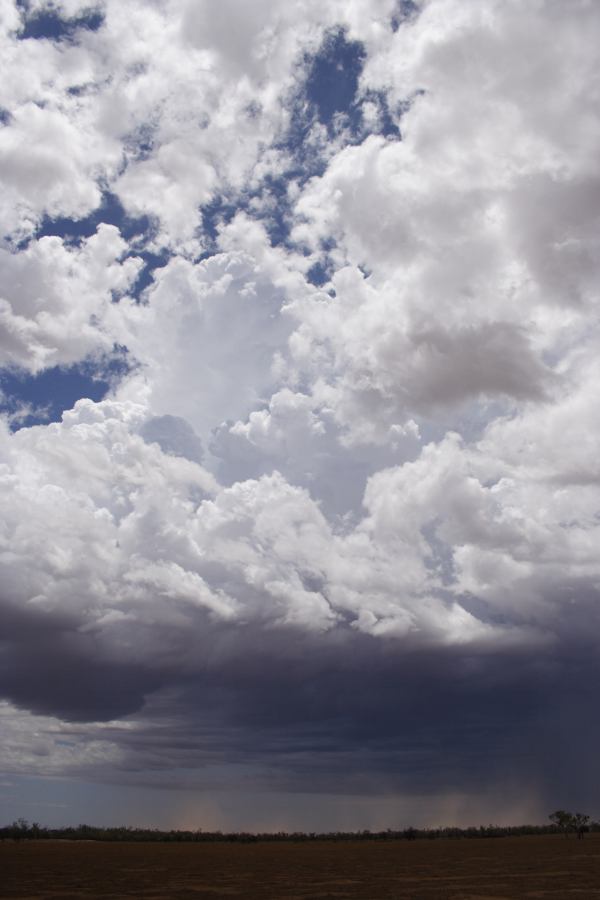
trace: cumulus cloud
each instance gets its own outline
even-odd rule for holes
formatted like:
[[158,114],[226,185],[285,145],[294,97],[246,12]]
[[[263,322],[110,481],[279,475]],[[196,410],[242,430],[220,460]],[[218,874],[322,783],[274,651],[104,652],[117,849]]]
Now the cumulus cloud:
[[95,234],[78,246],[70,246],[57,236],[40,237],[19,252],[0,248],[0,274],[2,281],[0,300],[0,362],[3,367],[17,367],[33,373],[58,365],[68,365],[88,357],[112,352],[114,340],[102,326],[102,321],[114,298],[124,294],[133,286],[142,264],[139,258],[128,256],[129,247],[114,226],[102,223]]
[[[334,363],[329,396],[341,420],[355,429],[358,409],[375,435],[401,405],[416,408],[455,402],[480,394],[520,398],[550,391],[552,380],[544,364],[562,341],[564,329],[585,324],[594,293],[592,285],[596,180],[589,153],[598,140],[597,121],[589,111],[589,85],[596,79],[596,62],[586,51],[579,55],[573,35],[580,28],[598,32],[597,11],[580,3],[569,17],[554,3],[522,15],[518,5],[482,4],[473,12],[460,4],[427,3],[420,14],[392,35],[386,48],[368,58],[363,74],[363,88],[387,89],[391,108],[401,111],[401,142],[374,136],[337,154],[323,175],[313,178],[296,201],[295,237],[317,252],[324,241],[336,242],[330,254],[339,269],[332,281],[337,303],[345,309],[342,335],[328,303],[306,304],[298,309],[301,322],[298,352],[314,357],[323,347]],[[566,29],[558,65],[548,35],[559,20]],[[363,285],[355,267],[370,274]]]
[[[13,431],[19,417],[5,415],[0,440],[1,689],[11,741],[10,770],[119,779],[137,767],[140,782],[179,767],[200,784],[216,775],[215,758],[231,765],[232,783],[247,763],[254,784],[324,790],[334,776],[339,791],[452,789],[509,777],[507,758],[547,796],[555,777],[560,717],[582,727],[593,701],[586,690],[574,701],[567,687],[573,677],[595,684],[598,593],[597,328],[594,316],[598,277],[598,9],[582,0],[572,3],[427,0],[400,17],[395,3],[252,3],[104,2],[91,29],[80,2],[39,3],[1,5],[4,70],[0,91],[0,175],[7,186],[0,202],[0,366],[30,375],[123,353],[130,365],[104,401],[81,400],[58,421]],[[315,73],[334,48],[356,61],[338,97],[321,98]],[[41,11],[78,24],[63,41],[22,30]],[[534,773],[528,746],[546,755]],[[583,781],[564,779],[575,793]]]
[[148,294],[148,303],[121,305],[112,309],[110,328],[128,348],[140,365],[120,391],[120,397],[140,400],[159,415],[175,414],[187,419],[203,439],[224,420],[246,416],[262,399],[273,391],[277,382],[277,356],[290,330],[290,322],[281,314],[282,290],[243,251],[215,255],[198,264],[177,257],[161,270]]

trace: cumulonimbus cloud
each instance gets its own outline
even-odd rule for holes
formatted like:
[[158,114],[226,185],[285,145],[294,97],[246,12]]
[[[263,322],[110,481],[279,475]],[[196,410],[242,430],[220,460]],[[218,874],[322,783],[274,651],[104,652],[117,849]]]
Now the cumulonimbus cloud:
[[[540,736],[553,734],[549,695],[578,662],[593,680],[598,591],[597,330],[598,222],[598,9],[592,4],[431,1],[405,5],[403,17],[392,3],[225,4],[214,17],[205,4],[106,1],[95,28],[79,27],[61,39],[23,37],[26,22],[44,9],[64,23],[82,14],[80,3],[3,4],[0,149],[1,223],[0,359],[2,366],[32,374],[125,351],[132,365],[104,402],[82,400],[59,421],[11,432],[4,422],[0,443],[2,648],[0,682],[14,735],[19,709],[73,723],[117,721],[107,746],[91,726],[80,770],[131,764],[136,726],[151,744],[169,715],[194,746],[223,747],[237,766],[245,743],[265,770],[278,759],[270,739],[286,730],[282,784],[307,777],[301,736],[312,735],[326,774],[344,746],[353,748],[352,778],[379,758],[383,772],[396,778],[392,751],[413,732],[426,755],[442,735],[458,762],[443,771],[458,783],[467,778],[466,732],[480,748],[490,747],[489,706],[517,704],[506,722],[507,743],[524,753],[519,731],[533,710],[540,710]],[[362,46],[356,96],[326,124],[311,108],[306,81],[330,35]],[[459,738],[444,710],[445,682],[453,709],[470,703]],[[73,756],[62,750],[56,766],[75,772]],[[292,141],[301,123],[310,153]],[[121,218],[102,222],[109,199]],[[413,698],[423,684],[424,708]]]

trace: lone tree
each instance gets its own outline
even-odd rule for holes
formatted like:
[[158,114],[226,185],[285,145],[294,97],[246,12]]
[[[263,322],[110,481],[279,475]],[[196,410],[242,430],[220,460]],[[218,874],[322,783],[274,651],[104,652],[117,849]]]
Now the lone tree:
[[572,814],[564,810],[560,809],[550,814],[549,818],[552,823],[568,837],[569,832],[573,826],[573,818]]
[[578,839],[583,839],[585,832],[589,830],[588,824],[590,819],[590,815],[583,814],[578,812],[573,816],[574,826],[577,831]]
[[549,815],[549,817],[552,823],[568,837],[570,831],[577,832],[578,838],[582,839],[585,833],[588,829],[589,815],[578,813],[573,814],[563,810],[558,810]]

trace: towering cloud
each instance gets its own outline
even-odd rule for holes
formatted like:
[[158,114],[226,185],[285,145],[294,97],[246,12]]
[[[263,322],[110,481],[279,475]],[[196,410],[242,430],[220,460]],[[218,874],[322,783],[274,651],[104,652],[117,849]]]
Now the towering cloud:
[[[530,815],[552,802],[584,800],[595,730],[590,718],[596,684],[600,526],[597,298],[599,247],[598,108],[600,9],[595,3],[516,0],[292,3],[143,1],[128,3],[1,3],[0,197],[0,396],[5,408],[0,438],[1,712],[9,737],[8,772],[121,782],[203,786],[215,778],[241,789],[454,795],[531,783]],[[107,381],[104,400],[81,399],[55,422],[44,403],[44,378],[57,367]],[[560,737],[562,724],[586,737],[577,770],[560,767],[572,752]],[[37,406],[23,400],[35,378]]]

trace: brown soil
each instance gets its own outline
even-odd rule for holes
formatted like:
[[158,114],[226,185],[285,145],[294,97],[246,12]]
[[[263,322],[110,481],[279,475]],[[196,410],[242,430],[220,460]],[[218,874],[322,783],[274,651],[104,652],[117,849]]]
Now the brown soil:
[[582,841],[554,836],[491,839],[330,843],[188,844],[118,844],[95,842],[0,842],[0,897],[26,900],[73,900],[79,898],[119,898],[214,900],[273,898],[277,900],[343,900],[360,897],[369,900],[519,900],[524,897],[581,900],[600,899],[600,835],[592,834]]

